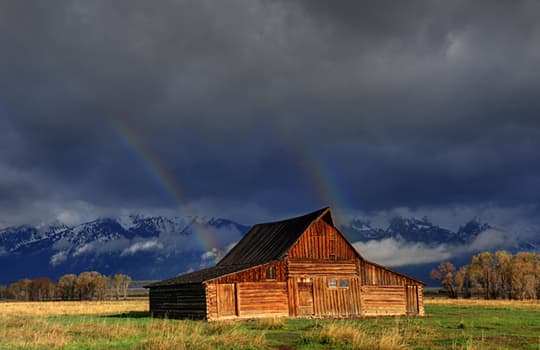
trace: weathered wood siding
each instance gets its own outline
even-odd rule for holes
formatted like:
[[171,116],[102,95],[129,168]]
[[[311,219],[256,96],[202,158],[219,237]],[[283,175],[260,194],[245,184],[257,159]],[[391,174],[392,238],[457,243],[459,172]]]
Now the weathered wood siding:
[[237,284],[237,289],[238,317],[255,317],[278,316],[288,316],[288,310],[287,287],[287,282],[245,282]]
[[332,261],[344,260],[353,261],[356,257],[355,251],[339,232],[333,227],[324,221],[319,220],[306,230],[304,234],[300,237],[298,241],[289,251],[289,260],[296,260],[321,261],[321,260]]
[[224,283],[247,282],[251,282],[266,281],[267,277],[266,274],[268,266],[274,266],[276,273],[276,277],[275,281],[282,282],[286,282],[286,278],[287,272],[286,273],[287,266],[286,261],[282,260],[282,261],[270,263],[258,266],[242,271],[214,279],[213,281],[220,284]]
[[418,295],[419,313],[417,313],[421,316],[424,316],[425,314],[424,302],[423,295],[423,287],[424,286],[420,285],[418,287]]
[[[359,316],[361,311],[361,303],[360,294],[361,286],[359,277],[343,276],[337,276],[335,277],[316,277],[313,279],[314,289],[314,295],[315,315],[323,317],[352,317]],[[345,288],[339,287],[340,280],[347,280],[349,285]],[[329,287],[329,279],[335,279],[337,283],[336,287]]]
[[357,259],[358,269],[363,285],[401,285],[403,286],[407,284],[414,285],[421,285],[420,283],[412,279],[372,263],[368,262],[364,260]]
[[362,307],[362,316],[403,315],[407,314],[406,305],[405,286],[388,286],[362,286],[360,290],[360,303]]
[[185,318],[204,319],[206,316],[206,300],[205,289],[202,284],[185,284],[181,285],[155,288],[150,288],[149,296],[150,302],[150,311],[153,316],[157,317],[180,318]]
[[314,302],[313,283],[312,279],[299,279],[296,283],[296,287],[298,294],[298,303],[297,308],[298,312],[297,316],[310,316],[314,315]]
[[294,317],[298,316],[299,312],[298,308],[299,302],[298,298],[297,279],[295,278],[288,278],[287,282],[288,300],[288,307],[289,315],[290,317]]
[[345,262],[341,261],[331,262],[311,262],[290,260],[288,263],[288,269],[289,277],[298,276],[310,276],[323,275],[327,276],[340,275],[357,275],[357,268],[355,262]]
[[217,284],[217,304],[218,316],[223,317],[235,316],[238,314],[237,305],[237,291],[236,284],[232,283],[226,283],[224,284]]
[[262,317],[289,316],[289,308],[286,282],[268,282],[246,282],[219,284],[215,282],[206,283],[206,297],[207,319],[211,321],[221,319]]

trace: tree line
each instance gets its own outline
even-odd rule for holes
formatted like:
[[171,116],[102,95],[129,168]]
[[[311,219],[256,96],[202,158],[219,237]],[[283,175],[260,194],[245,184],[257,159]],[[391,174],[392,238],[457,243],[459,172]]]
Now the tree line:
[[467,298],[473,296],[479,296],[485,299],[515,299],[519,300],[540,299],[540,254],[531,252],[519,252],[514,255],[505,251],[498,251],[494,253],[482,252],[473,256],[468,264],[458,269],[449,261],[441,262],[439,266],[431,271],[431,278],[438,280],[451,298],[463,297]]
[[101,274],[95,271],[83,272],[78,275],[74,274],[67,274],[62,276],[56,282],[47,277],[43,277],[34,279],[22,279],[7,286],[0,286],[0,299],[7,299],[25,301],[75,300],[98,300],[127,298],[128,289],[132,280],[130,276],[123,274],[116,274],[110,277]]

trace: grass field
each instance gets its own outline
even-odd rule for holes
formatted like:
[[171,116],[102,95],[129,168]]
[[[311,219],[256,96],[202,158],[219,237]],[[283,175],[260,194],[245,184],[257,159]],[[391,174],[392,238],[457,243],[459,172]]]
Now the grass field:
[[147,300],[110,302],[81,302],[0,303],[0,349],[216,349],[441,349],[540,349],[540,304],[532,302],[426,299],[426,310],[428,316],[420,318],[382,318],[358,320],[345,320],[269,319],[239,322],[207,322],[151,319],[147,316]]

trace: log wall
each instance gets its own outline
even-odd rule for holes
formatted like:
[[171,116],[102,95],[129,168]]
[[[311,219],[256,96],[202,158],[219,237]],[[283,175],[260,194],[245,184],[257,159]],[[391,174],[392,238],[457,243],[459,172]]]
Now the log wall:
[[361,316],[403,315],[407,314],[405,290],[404,286],[401,286],[361,286],[360,301],[362,308]]
[[206,304],[206,319],[210,321],[216,320],[218,318],[217,299],[217,284],[214,282],[210,282],[205,284]]
[[206,318],[206,300],[205,289],[202,284],[186,284],[182,285],[154,288],[150,288],[149,296],[150,302],[150,312],[152,316],[157,317],[180,318],[185,318],[202,319]]

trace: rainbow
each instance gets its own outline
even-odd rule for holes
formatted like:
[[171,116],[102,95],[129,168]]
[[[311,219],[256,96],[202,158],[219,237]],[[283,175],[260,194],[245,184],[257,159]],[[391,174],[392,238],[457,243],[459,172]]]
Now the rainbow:
[[[178,183],[160,159],[158,155],[146,144],[142,138],[138,137],[137,133],[131,128],[117,120],[109,119],[113,131],[120,143],[129,150],[140,160],[145,172],[149,175],[153,182],[180,212],[184,216],[191,217],[195,217],[194,213],[190,213],[188,198],[178,184]],[[191,227],[200,246],[207,251],[209,251],[215,248],[219,248],[219,243],[214,234],[202,225],[192,225]]]
[[308,179],[311,187],[322,205],[332,207],[334,212],[347,209],[347,208],[344,192],[340,190],[338,183],[335,179],[336,177],[330,171],[331,168],[324,162],[323,158],[311,149],[297,137],[294,137],[287,131],[279,133],[286,146],[288,146],[288,151],[293,155],[295,162],[303,173],[305,179]]

